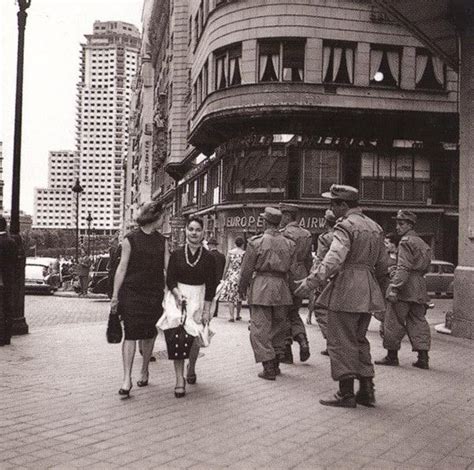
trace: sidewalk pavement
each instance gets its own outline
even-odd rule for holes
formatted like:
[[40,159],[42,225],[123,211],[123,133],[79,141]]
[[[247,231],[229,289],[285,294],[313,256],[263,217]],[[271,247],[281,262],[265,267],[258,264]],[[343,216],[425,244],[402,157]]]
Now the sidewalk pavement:
[[[221,317],[214,320],[212,326],[216,333],[210,348],[204,349],[197,367],[197,385],[187,385],[187,397],[178,400],[173,397],[174,375],[172,363],[166,359],[164,341],[161,333],[155,349],[158,360],[150,365],[150,385],[140,389],[135,385],[128,400],[121,400],[117,393],[121,383],[120,345],[108,345],[105,340],[105,323],[71,324],[35,329],[28,335],[14,338],[11,346],[0,348],[0,469],[45,468],[68,469],[160,468],[167,469],[323,469],[474,469],[474,342],[433,333],[432,368],[428,372],[411,367],[414,355],[406,341],[400,354],[401,368],[376,368],[377,408],[336,409],[319,406],[318,399],[332,395],[337,385],[330,379],[328,359],[318,354],[324,347],[318,327],[308,326],[312,355],[308,362],[282,366],[282,375],[273,383],[256,377],[260,369],[254,362],[248,338],[247,321],[229,323],[221,307]],[[375,322],[369,334],[374,359],[384,355]],[[137,360],[134,373],[134,384],[138,378],[139,364]],[[295,359],[299,353],[294,346]]]

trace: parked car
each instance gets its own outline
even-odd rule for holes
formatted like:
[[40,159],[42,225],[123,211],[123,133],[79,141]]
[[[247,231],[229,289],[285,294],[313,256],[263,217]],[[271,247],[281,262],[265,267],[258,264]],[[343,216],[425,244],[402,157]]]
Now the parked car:
[[57,288],[58,275],[50,272],[50,268],[48,264],[28,261],[25,267],[25,294],[44,294],[53,295]]
[[425,276],[428,292],[437,296],[445,295],[446,296],[452,298],[453,294],[454,272],[455,268],[454,264],[445,261],[437,260],[432,260],[428,272]]
[[107,268],[109,263],[109,255],[102,255],[98,256],[91,267],[89,285],[89,291],[94,293],[108,294],[108,282],[109,272]]

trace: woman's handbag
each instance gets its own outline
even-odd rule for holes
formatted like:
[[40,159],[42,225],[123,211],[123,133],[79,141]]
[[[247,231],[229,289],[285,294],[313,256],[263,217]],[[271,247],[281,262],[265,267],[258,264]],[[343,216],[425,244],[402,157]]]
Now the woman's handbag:
[[186,301],[183,300],[181,308],[181,321],[179,327],[164,330],[168,354],[168,358],[174,360],[181,360],[188,359],[194,339],[195,338],[187,333],[184,327],[186,320]]
[[109,315],[107,328],[106,335],[108,343],[115,344],[121,343],[123,335],[122,328],[119,315],[116,313],[111,312]]
[[211,329],[210,331],[209,324],[207,323],[203,325],[202,325],[199,330],[199,334],[197,338],[200,347],[207,347],[210,345],[211,339],[214,335],[215,334]]

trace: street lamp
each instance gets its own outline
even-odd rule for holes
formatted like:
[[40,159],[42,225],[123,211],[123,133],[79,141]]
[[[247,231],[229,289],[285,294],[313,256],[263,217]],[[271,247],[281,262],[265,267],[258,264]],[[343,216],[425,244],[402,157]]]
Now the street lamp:
[[72,190],[76,195],[76,244],[75,257],[77,263],[79,259],[79,196],[84,190],[82,186],[80,185],[79,178],[77,178],[76,181],[75,185],[73,186]]
[[88,218],[87,216],[86,220],[88,224],[87,234],[88,236],[88,257],[89,255],[89,258],[91,253],[90,248],[91,250],[90,239],[91,223],[93,219],[93,218],[91,215],[90,210],[88,213]]
[[27,15],[26,10],[31,6],[31,0],[18,0],[19,10],[17,14],[18,18],[18,38],[17,61],[16,88],[14,134],[12,189],[10,232],[18,245],[18,255],[15,266],[12,266],[15,274],[14,285],[11,299],[12,303],[12,335],[28,334],[28,326],[24,317],[24,289],[25,267],[25,254],[20,234],[20,180],[21,158],[22,118],[23,88],[24,39]]

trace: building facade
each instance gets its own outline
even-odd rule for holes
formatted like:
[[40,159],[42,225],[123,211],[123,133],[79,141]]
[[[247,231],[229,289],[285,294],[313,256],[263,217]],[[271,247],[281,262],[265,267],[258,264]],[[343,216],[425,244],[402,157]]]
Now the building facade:
[[76,201],[75,195],[70,191],[79,175],[79,159],[78,155],[75,151],[67,150],[60,151],[50,151],[48,161],[48,188],[35,188],[34,193],[34,203],[33,228],[64,228],[73,229],[76,225],[75,221]]
[[226,248],[239,235],[248,236],[261,230],[260,214],[265,205],[291,202],[301,207],[300,223],[316,235],[322,231],[323,217],[327,204],[319,195],[333,183],[349,184],[360,188],[362,208],[388,231],[395,229],[391,218],[398,208],[409,208],[419,215],[418,229],[438,258],[456,261],[459,164],[458,145],[458,75],[430,52],[402,26],[395,23],[369,0],[220,0],[176,0],[170,3],[156,0],[153,21],[153,64],[155,72],[155,106],[160,117],[161,130],[155,123],[152,177],[156,188],[164,180],[163,171],[174,178],[173,204],[169,206],[174,217],[197,212],[205,218],[208,235],[214,235]]
[[3,173],[3,142],[0,142],[0,215],[3,211],[4,206],[3,197],[4,188]]
[[129,120],[132,85],[137,69],[138,55],[140,48],[140,33],[136,27],[128,23],[113,21],[103,22],[95,21],[92,35],[86,35],[86,43],[81,45],[80,60],[80,77],[77,88],[76,148],[79,159],[79,179],[84,191],[81,195],[79,223],[81,229],[87,229],[87,215],[91,214],[95,229],[100,233],[112,233],[121,228],[123,215],[125,187],[124,166],[127,157],[129,140]]

